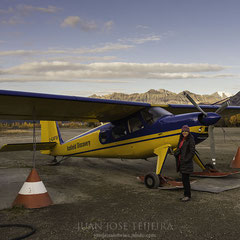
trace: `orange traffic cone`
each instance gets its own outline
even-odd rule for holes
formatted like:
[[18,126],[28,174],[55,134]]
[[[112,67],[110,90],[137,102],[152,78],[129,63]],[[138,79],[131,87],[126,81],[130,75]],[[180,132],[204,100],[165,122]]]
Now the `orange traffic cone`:
[[33,168],[18,194],[18,195],[12,205],[15,206],[23,206],[26,208],[39,208],[48,206],[52,204],[52,200],[48,194],[46,189],[37,172],[35,168]]
[[235,157],[234,157],[232,162],[231,163],[230,167],[233,168],[240,168],[240,148],[239,146],[236,154]]

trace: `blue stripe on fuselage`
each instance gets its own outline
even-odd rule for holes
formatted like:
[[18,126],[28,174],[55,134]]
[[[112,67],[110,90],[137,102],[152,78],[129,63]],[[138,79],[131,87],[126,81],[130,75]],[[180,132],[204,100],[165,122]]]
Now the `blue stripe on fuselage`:
[[107,125],[112,125],[110,123],[108,124],[106,124],[102,126],[97,127],[88,131],[77,136],[73,138],[66,141],[64,142],[66,143],[77,139],[90,134],[96,131],[103,129],[105,129]]
[[56,124],[59,140],[61,145],[65,143],[64,142],[61,136],[61,135],[60,131],[59,126],[57,121]]

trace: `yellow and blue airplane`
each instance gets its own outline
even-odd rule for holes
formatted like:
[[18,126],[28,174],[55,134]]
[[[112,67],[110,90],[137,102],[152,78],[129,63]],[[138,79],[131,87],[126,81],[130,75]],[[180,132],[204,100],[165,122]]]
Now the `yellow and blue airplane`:
[[[41,120],[41,142],[35,144],[35,150],[40,150],[41,153],[50,155],[55,158],[59,156],[70,157],[91,157],[112,158],[145,159],[153,156],[157,156],[156,172],[146,174],[144,182],[148,188],[155,188],[159,186],[161,172],[168,153],[177,147],[178,142],[182,126],[187,124],[190,128],[192,134],[197,144],[207,139],[209,128],[214,124],[218,122],[221,117],[219,113],[223,115],[232,115],[240,113],[240,107],[236,106],[202,105],[198,106],[186,92],[186,96],[194,105],[169,104],[156,106],[146,103],[121,101],[79,97],[3,90],[0,90],[0,119],[33,120]],[[62,140],[57,121],[96,121],[106,123],[102,125],[67,141]],[[33,143],[23,143],[19,144],[8,144],[3,146],[0,151],[33,150]],[[195,162],[204,170],[206,167],[196,154],[194,158]],[[195,112],[197,108],[200,112]]]

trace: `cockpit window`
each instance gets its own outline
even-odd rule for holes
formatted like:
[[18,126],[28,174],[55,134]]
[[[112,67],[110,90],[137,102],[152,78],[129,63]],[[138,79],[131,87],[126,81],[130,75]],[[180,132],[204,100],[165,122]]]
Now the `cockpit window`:
[[164,109],[160,107],[150,107],[152,108],[142,110],[141,113],[142,117],[144,120],[148,125],[152,125],[155,122],[160,118],[164,116],[171,115],[172,115],[171,113]]
[[127,129],[125,123],[120,123],[115,125],[114,125],[112,129],[112,137],[115,139],[117,139],[127,135]]
[[142,122],[141,121],[138,116],[133,116],[135,117],[130,118],[128,121],[129,132],[132,133],[137,131],[143,128],[144,128],[144,126]]
[[152,125],[154,123],[153,114],[152,115],[149,111],[149,109],[145,109],[147,110],[143,110],[141,113],[143,119],[148,125]]
[[100,138],[100,142],[102,143],[106,143],[108,139],[108,135],[107,131],[102,131],[102,133],[101,131],[99,136]]

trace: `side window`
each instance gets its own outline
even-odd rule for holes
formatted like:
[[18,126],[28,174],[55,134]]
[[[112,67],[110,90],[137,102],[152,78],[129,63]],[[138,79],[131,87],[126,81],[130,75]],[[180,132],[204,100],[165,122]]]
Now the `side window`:
[[106,131],[102,131],[102,133],[101,131],[99,136],[100,138],[100,142],[102,143],[106,143],[108,139],[108,132]]
[[128,120],[128,122],[129,132],[132,133],[137,131],[143,128],[144,128],[144,126],[138,117],[136,116],[137,117],[133,117]]
[[112,137],[115,139],[117,139],[127,135],[127,130],[125,124],[126,123],[122,123],[115,125],[112,129]]
[[148,109],[144,110],[141,112],[141,114],[143,119],[148,125],[152,125],[154,122],[154,118],[152,114],[150,113]]

